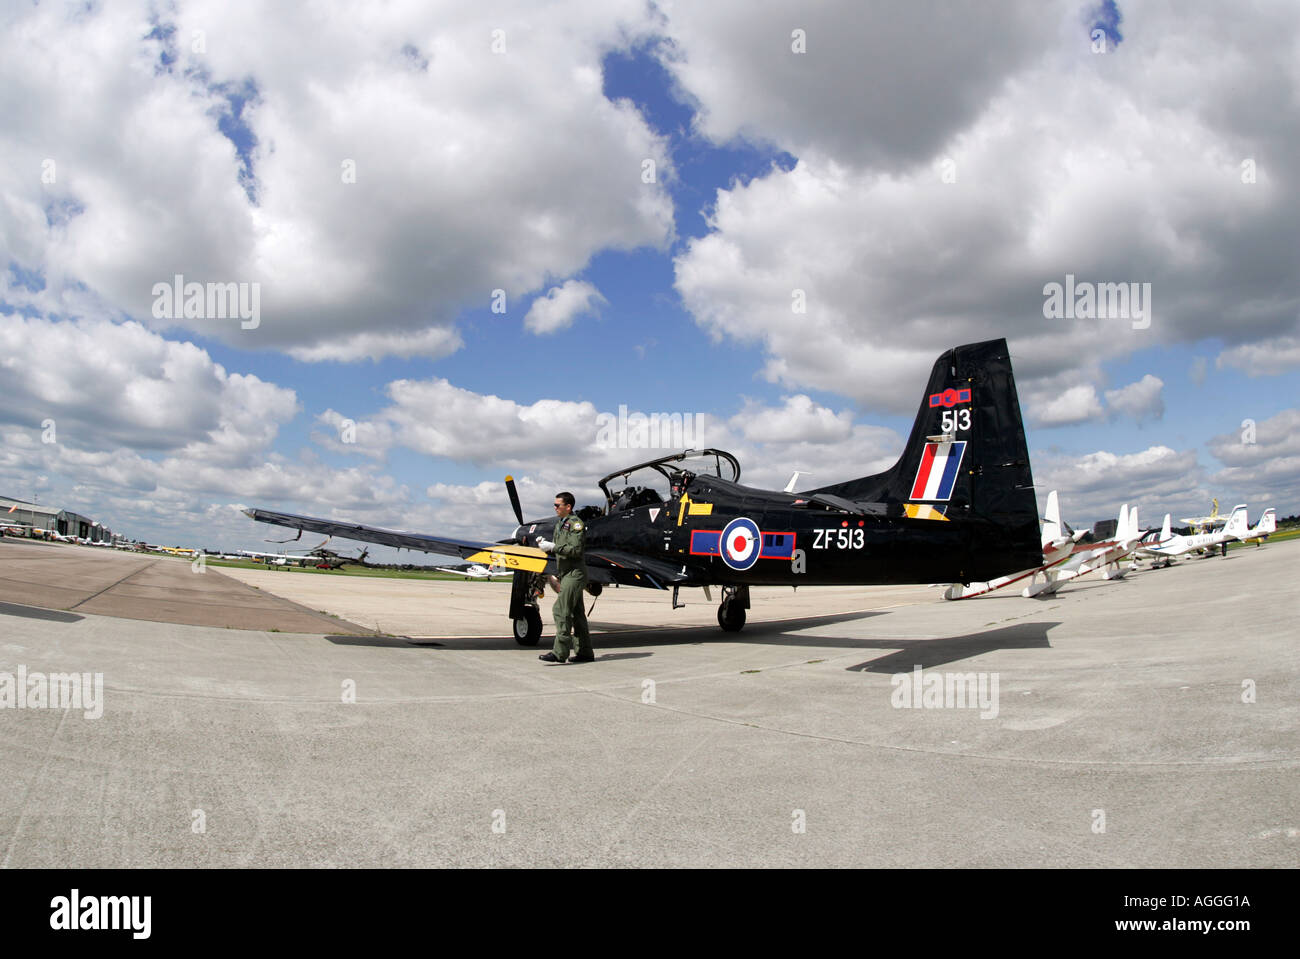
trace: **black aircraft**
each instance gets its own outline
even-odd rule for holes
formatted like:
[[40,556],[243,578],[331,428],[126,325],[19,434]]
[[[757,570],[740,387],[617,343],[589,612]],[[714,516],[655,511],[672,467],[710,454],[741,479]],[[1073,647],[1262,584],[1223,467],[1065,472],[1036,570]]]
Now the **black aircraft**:
[[[722,450],[688,450],[619,470],[598,481],[607,503],[577,511],[587,524],[585,553],[590,591],[596,596],[606,584],[673,590],[674,607],[680,587],[722,587],[717,619],[726,632],[743,628],[752,585],[863,585],[985,581],[1042,564],[1039,521],[1025,437],[1006,340],[1000,339],[953,348],[937,359],[901,459],[887,472],[797,493],[742,486],[737,458]],[[551,538],[554,517],[525,522],[513,478],[505,480],[518,525],[511,537],[490,545],[256,509],[244,511],[257,521],[389,546],[457,556],[515,569],[509,612],[518,644],[536,646],[543,630],[538,604],[556,561],[534,545],[539,538]]]
[[358,555],[352,556],[339,553],[320,545],[309,552],[305,556],[305,560],[316,559],[315,565],[317,569],[338,570],[349,564],[369,568],[372,564],[365,562],[369,549],[362,549]]

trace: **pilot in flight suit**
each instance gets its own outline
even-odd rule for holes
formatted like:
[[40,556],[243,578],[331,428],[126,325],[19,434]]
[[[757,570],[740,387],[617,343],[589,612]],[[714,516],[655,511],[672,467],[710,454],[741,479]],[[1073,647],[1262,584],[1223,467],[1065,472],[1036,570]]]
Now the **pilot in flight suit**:
[[560,583],[559,596],[553,607],[553,617],[556,633],[552,652],[539,657],[542,661],[563,663],[569,660],[570,650],[577,645],[572,662],[589,662],[594,660],[582,595],[587,582],[584,554],[585,523],[572,513],[574,499],[571,493],[563,492],[555,496],[556,520],[553,542],[539,538],[538,546],[556,557]]

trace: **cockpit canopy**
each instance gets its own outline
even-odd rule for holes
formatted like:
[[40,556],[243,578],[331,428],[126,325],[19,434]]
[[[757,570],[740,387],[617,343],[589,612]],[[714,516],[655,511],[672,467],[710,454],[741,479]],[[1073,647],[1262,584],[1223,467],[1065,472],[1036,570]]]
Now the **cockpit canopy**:
[[[723,479],[735,482],[739,480],[741,469],[737,458],[728,452],[711,448],[702,450],[687,450],[621,469],[602,478],[598,484],[606,498],[606,513],[619,512],[644,506],[654,506],[676,498],[695,476],[707,471]],[[611,489],[611,482],[615,482],[615,488]]]

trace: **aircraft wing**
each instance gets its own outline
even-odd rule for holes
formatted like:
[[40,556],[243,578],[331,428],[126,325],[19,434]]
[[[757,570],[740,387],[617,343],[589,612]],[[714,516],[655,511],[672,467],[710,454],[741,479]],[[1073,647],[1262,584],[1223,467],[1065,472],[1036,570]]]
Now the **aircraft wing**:
[[251,508],[243,511],[255,521],[403,549],[457,556],[469,561],[537,572],[545,571],[548,557],[541,549],[510,544],[474,542],[400,531],[260,509]]
[[[243,511],[253,520],[274,525],[410,550],[458,556],[468,561],[506,569],[540,573],[555,570],[554,561],[539,548],[509,544],[473,542],[259,509],[251,508]],[[688,566],[615,550],[587,550],[585,556],[589,577],[594,582],[663,589],[680,584],[700,585],[706,582],[701,572]]]

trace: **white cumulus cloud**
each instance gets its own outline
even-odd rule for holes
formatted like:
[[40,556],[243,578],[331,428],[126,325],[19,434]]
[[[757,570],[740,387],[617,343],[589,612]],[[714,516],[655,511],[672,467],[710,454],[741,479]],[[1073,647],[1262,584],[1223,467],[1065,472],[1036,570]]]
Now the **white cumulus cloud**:
[[589,282],[570,279],[560,286],[552,288],[547,294],[534,300],[524,319],[524,326],[535,334],[551,334],[567,328],[580,316],[594,314],[599,306],[608,302],[595,286]]

